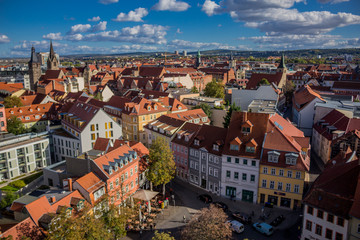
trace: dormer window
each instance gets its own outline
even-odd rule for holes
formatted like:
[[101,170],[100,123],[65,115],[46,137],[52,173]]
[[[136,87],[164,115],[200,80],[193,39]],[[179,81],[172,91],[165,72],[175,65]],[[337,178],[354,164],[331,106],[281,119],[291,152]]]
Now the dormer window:
[[109,174],[111,175],[113,172],[111,166],[109,169]]
[[185,136],[185,141],[188,142],[189,141],[189,137],[187,136]]
[[194,140],[194,145],[199,146],[199,140],[197,139]]
[[118,171],[118,166],[116,164],[115,168],[115,171]]
[[157,110],[157,105],[156,106],[155,104],[154,109]]
[[240,129],[242,129],[242,133],[247,134],[249,134],[251,132],[253,125],[248,119],[246,122],[242,124],[242,128]]
[[272,152],[268,152],[268,162],[270,162],[277,163],[278,161],[278,159],[280,155],[280,153],[275,151],[270,151]]
[[180,106],[177,108],[180,110],[183,108]]
[[151,111],[151,107],[149,105],[148,107],[148,111]]
[[239,145],[234,144],[230,144],[230,150],[237,151],[239,151]]
[[255,151],[255,147],[248,147],[247,145],[246,150],[246,152],[250,153],[254,153]]
[[249,153],[255,153],[256,149],[256,148],[258,145],[254,139],[252,139],[246,144],[246,148],[245,151]]
[[181,135],[179,134],[177,134],[177,138],[180,139],[181,139]]
[[285,153],[286,160],[286,164],[291,165],[296,165],[297,157],[298,159],[299,155],[295,153],[287,153],[286,155]]
[[250,133],[250,127],[242,127],[242,132],[245,133]]

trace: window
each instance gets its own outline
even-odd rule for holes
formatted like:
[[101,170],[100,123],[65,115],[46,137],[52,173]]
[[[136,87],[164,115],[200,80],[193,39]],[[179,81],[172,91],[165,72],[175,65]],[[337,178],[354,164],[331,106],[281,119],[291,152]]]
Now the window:
[[95,131],[95,127],[93,123],[91,126],[91,131]]
[[248,160],[247,159],[243,159],[243,164],[246,165],[247,165]]
[[296,178],[299,179],[301,178],[301,172],[296,172]]
[[248,174],[244,173],[242,175],[242,180],[245,181],[247,180],[247,175]]
[[358,224],[357,229],[357,233],[360,233],[360,224]]
[[209,167],[209,175],[211,175],[212,177],[213,173],[213,168],[211,167]]
[[344,225],[344,219],[340,217],[338,217],[337,220],[337,225],[338,225],[343,227]]
[[311,215],[313,215],[313,209],[314,211],[313,207],[307,206],[307,213]]
[[214,176],[217,177],[218,177],[218,169],[214,169]]
[[[213,156],[211,155],[209,155],[209,162],[213,162]],[[186,148],[185,147],[185,149],[186,149]]]
[[263,173],[266,174],[268,173],[268,168],[266,167],[263,168]]
[[95,134],[93,132],[91,135],[91,140],[95,140]]
[[113,183],[111,181],[110,186],[110,190],[114,189],[113,188]]
[[270,181],[270,189],[274,189],[274,181]]
[[327,221],[333,223],[334,221],[334,215],[328,213],[327,217]]
[[294,186],[294,191],[295,193],[299,193],[300,186],[296,184]]
[[242,132],[245,133],[250,133],[250,128],[248,127],[242,127]]
[[263,179],[262,182],[262,187],[265,188],[267,187],[267,180]]
[[282,190],[283,185],[282,182],[278,182],[278,190]]
[[133,176],[133,169],[130,169],[130,176]]
[[230,150],[239,151],[239,145],[231,144],[230,145]]
[[288,171],[287,173],[287,177],[292,178],[292,171]]
[[252,160],[252,166],[256,166],[256,161],[254,160]]
[[234,179],[238,179],[239,177],[239,173],[238,172],[234,172]]
[[292,165],[296,165],[296,163],[297,157],[288,157],[287,155],[286,160],[286,164]]
[[271,175],[276,175],[276,171],[275,168],[271,168]]
[[343,235],[340,233],[336,232],[335,239],[336,240],[343,240]]
[[317,210],[317,217],[321,219],[323,219],[323,214],[325,213],[321,210]]
[[251,182],[255,182],[255,175],[251,175],[251,179],[250,180]]
[[125,179],[128,179],[128,172],[126,172],[125,175]]
[[321,226],[317,224],[316,223],[316,227],[315,234],[316,234],[320,236],[322,235],[322,226]]
[[308,220],[306,220],[306,228],[308,231],[312,231],[312,222]]
[[226,177],[229,178],[231,177],[231,172],[230,171],[226,171]]
[[239,164],[239,158],[235,158],[235,163]]
[[105,123],[105,129],[109,128],[108,127],[108,123]]
[[332,237],[333,231],[329,229],[326,229],[325,238],[328,239],[332,239]]
[[249,153],[254,153],[255,151],[255,147],[249,147],[247,146],[245,151]]
[[205,164],[202,164],[202,172],[205,173],[206,172],[206,168]]
[[138,166],[135,166],[135,172],[136,174],[138,170]]
[[227,157],[227,162],[231,163],[231,157]]
[[279,176],[284,176],[284,171],[285,170],[281,169],[279,171]]
[[270,162],[277,163],[278,161],[278,159],[280,155],[281,154],[275,151],[272,151],[268,153],[268,162]]

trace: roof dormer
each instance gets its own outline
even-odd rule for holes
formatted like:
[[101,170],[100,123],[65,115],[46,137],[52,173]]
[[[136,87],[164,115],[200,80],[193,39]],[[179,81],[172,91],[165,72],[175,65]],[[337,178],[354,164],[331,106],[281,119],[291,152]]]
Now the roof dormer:
[[247,134],[251,133],[253,125],[248,119],[246,122],[245,122],[241,125],[241,129],[242,133]]
[[240,149],[240,145],[241,147],[242,142],[239,137],[237,137],[233,139],[230,143],[230,150],[239,151]]
[[256,149],[258,145],[254,139],[251,139],[246,145],[246,152],[251,153],[255,153],[256,151]]

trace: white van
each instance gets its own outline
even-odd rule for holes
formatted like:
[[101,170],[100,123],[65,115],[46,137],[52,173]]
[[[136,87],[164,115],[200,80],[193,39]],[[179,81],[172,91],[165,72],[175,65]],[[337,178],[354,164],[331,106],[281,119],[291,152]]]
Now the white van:
[[227,222],[229,223],[232,230],[233,231],[238,233],[242,233],[244,230],[244,225],[241,223],[235,220],[232,220]]

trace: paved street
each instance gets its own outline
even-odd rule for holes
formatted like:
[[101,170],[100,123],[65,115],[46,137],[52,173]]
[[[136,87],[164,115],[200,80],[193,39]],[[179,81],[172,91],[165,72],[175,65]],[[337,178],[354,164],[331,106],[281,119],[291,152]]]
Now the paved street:
[[[174,190],[175,196],[175,207],[171,206],[165,210],[162,216],[158,217],[156,230],[161,231],[170,232],[176,239],[180,239],[180,234],[181,228],[184,226],[183,219],[184,214],[188,220],[200,209],[209,206],[196,198],[200,194],[207,192],[197,187],[178,181],[174,181],[168,185]],[[296,211],[279,208],[269,209],[265,208],[265,213],[270,213],[270,217],[265,222],[269,223],[276,217],[282,213],[287,219],[277,227],[275,227],[275,233],[270,237],[266,237],[263,235],[252,229],[250,225],[245,225],[245,231],[240,234],[233,234],[233,239],[275,239],[279,240],[286,239],[298,239],[300,232],[298,228],[301,224],[300,216],[301,212],[300,210]],[[231,212],[232,211],[240,211],[250,214],[254,211],[253,221],[258,221],[261,213],[262,206],[260,205],[239,201],[235,202],[224,198],[212,195],[214,201],[221,201],[227,204]],[[149,239],[153,236],[153,233],[144,231],[142,237],[140,238],[139,233],[129,233],[125,239]]]

